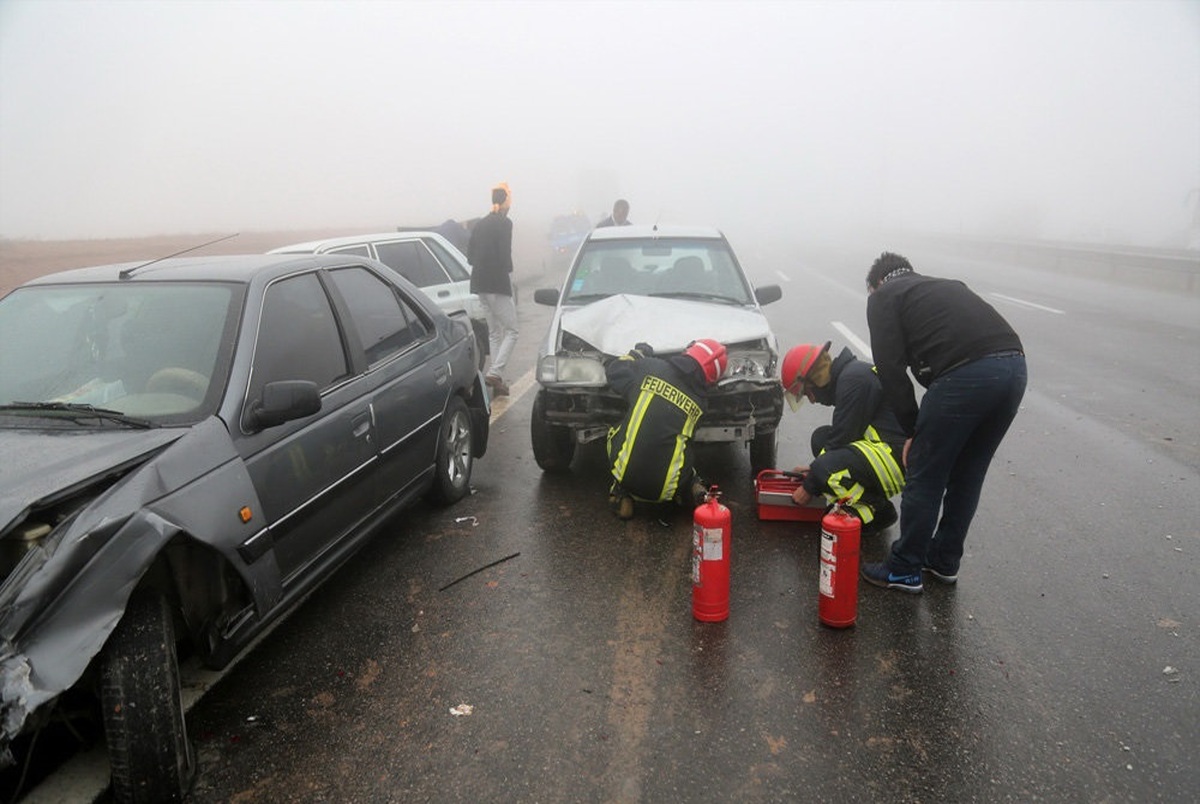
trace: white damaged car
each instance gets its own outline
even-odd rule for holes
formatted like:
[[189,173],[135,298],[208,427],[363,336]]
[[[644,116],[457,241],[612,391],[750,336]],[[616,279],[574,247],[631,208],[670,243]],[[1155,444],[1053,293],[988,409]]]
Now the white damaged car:
[[556,307],[546,338],[540,346],[537,368],[538,391],[532,408],[531,435],[536,462],[545,471],[566,471],[578,445],[602,439],[624,414],[627,403],[607,386],[604,363],[644,342],[660,357],[680,353],[696,338],[721,340],[729,352],[729,367],[708,398],[708,409],[692,439],[698,442],[736,442],[748,446],[753,474],[776,463],[776,431],[782,415],[783,393],[778,379],[778,343],[760,307],[782,298],[779,285],[751,286],[724,234],[713,228],[670,226],[628,226],[594,229],[580,247],[562,288],[537,289],[535,302]]

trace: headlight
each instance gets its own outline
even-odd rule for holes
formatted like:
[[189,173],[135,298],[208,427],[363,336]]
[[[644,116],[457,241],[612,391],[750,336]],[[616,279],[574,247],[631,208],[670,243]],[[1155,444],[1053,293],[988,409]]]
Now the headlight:
[[747,351],[730,353],[728,357],[728,367],[722,379],[738,377],[751,378],[773,378],[775,374],[775,357],[770,351]]
[[587,386],[601,386],[606,384],[607,380],[603,364],[598,360],[591,357],[547,355],[539,359],[537,380],[543,384],[565,384]]

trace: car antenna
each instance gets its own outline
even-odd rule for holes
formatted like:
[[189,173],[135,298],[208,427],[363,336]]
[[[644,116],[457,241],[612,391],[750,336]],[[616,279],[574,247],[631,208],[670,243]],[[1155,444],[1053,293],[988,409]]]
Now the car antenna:
[[135,272],[158,262],[196,250],[211,245],[231,239],[239,235],[241,233],[234,233],[229,235],[204,243],[175,252],[123,270],[119,272],[119,278],[123,280],[132,276]]

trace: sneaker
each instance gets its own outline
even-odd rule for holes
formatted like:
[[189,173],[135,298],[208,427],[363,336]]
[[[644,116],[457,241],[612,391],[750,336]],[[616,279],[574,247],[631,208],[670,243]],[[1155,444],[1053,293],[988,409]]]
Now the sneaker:
[[933,578],[942,583],[952,585],[956,583],[957,579],[957,574],[949,574],[941,572],[929,566],[923,567],[923,572],[929,573]]
[[894,504],[888,501],[885,506],[879,509],[870,523],[865,523],[862,527],[862,535],[871,535],[881,532],[896,523],[899,517],[898,513]]
[[923,589],[922,579],[920,573],[908,575],[898,575],[890,571],[887,562],[871,562],[862,564],[860,571],[862,578],[872,584],[884,588],[892,588],[908,593],[920,593]]
[[499,376],[495,375],[485,375],[485,383],[492,393],[492,396],[509,396],[510,392],[509,388]]

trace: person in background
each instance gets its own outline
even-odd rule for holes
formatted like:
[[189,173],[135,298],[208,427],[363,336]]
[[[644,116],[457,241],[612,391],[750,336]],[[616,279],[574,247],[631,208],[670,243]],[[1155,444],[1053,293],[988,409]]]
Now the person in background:
[[708,490],[695,471],[689,445],[696,426],[706,409],[708,388],[716,383],[725,371],[728,362],[726,348],[717,341],[705,339],[692,342],[683,353],[666,358],[656,357],[648,344],[639,344],[627,354],[611,361],[606,367],[606,375],[612,389],[626,399],[629,408],[622,420],[608,431],[607,448],[613,482],[610,491],[610,502],[620,520],[632,519],[635,500],[654,503],[673,501],[685,506],[699,505]]
[[860,517],[863,534],[878,533],[896,522],[898,514],[890,498],[900,493],[904,485],[904,472],[899,462],[905,437],[893,413],[884,401],[882,387],[873,366],[861,361],[846,347],[832,360],[829,353],[831,341],[822,345],[802,344],[790,349],[783,360],[780,376],[789,405],[796,411],[805,398],[814,403],[834,407],[831,423],[815,429],[810,439],[814,457],[812,465],[795,468],[806,476],[792,496],[796,503],[805,506],[818,494],[824,495],[829,502],[842,501],[844,508]]
[[631,225],[631,221],[627,220],[630,208],[629,202],[624,199],[618,199],[614,204],[611,214],[599,222],[596,226],[596,228]]
[[[975,514],[988,467],[1019,409],[1027,383],[1027,369],[1022,342],[1006,319],[961,281],[920,275],[903,256],[885,251],[872,265],[867,275],[867,316],[872,350],[886,402],[895,413],[906,440],[901,455],[908,474],[901,499],[900,534],[886,561],[861,565],[861,576],[873,585],[913,593],[922,592],[922,570],[941,583],[956,583],[968,530]],[[918,407],[908,369],[927,389]]]
[[468,260],[472,267],[470,290],[478,295],[484,307],[488,325],[491,362],[485,377],[485,382],[493,396],[508,396],[510,391],[503,378],[503,373],[518,339],[518,322],[511,278],[513,269],[512,252],[512,222],[508,216],[511,207],[512,195],[507,183],[501,182],[491,189],[492,207],[490,213],[478,221],[472,229],[468,246]]

